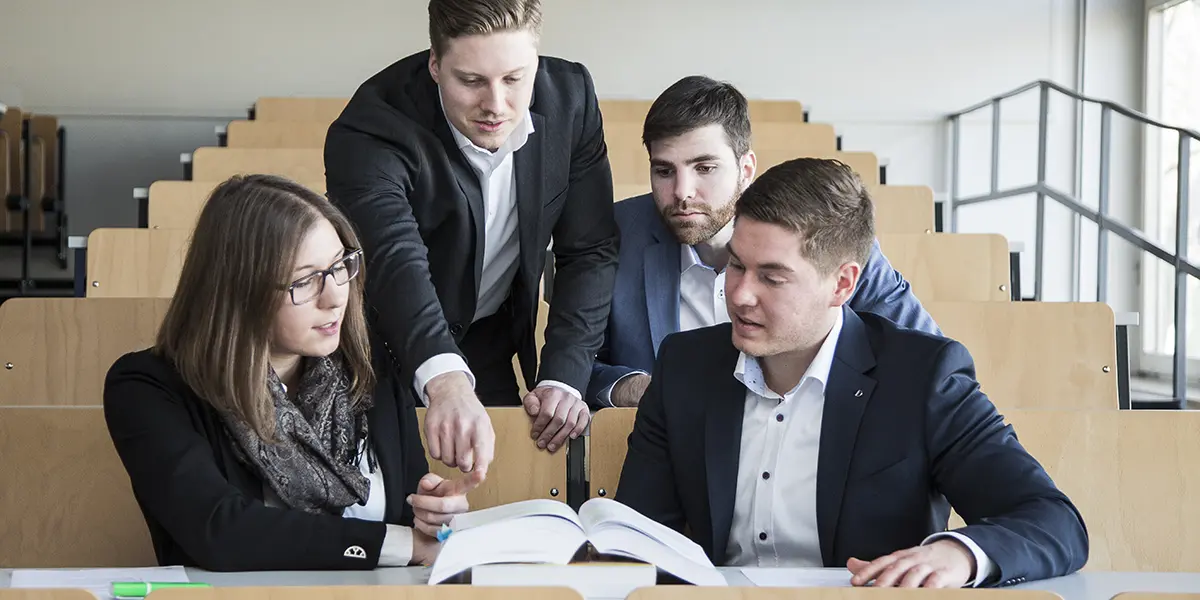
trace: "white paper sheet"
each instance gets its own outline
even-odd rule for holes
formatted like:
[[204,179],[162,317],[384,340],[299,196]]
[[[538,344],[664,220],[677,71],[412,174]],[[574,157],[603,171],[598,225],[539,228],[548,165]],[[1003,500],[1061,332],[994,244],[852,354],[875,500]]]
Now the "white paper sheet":
[[111,586],[113,582],[156,582],[185,583],[189,581],[186,570],[179,566],[166,567],[64,570],[50,569],[16,569],[11,572],[11,588],[81,588],[87,590],[102,600],[109,600],[113,599]]
[[742,568],[741,572],[753,583],[759,587],[851,587],[850,581],[851,575],[847,569],[805,568]]

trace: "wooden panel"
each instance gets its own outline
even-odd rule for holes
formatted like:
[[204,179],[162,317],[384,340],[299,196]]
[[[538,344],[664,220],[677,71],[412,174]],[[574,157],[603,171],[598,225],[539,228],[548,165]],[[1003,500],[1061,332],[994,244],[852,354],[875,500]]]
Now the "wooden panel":
[[651,189],[648,182],[643,184],[614,184],[614,202],[617,202],[646,194],[651,193]]
[[923,302],[946,301],[1009,301],[1009,267],[1008,244],[1003,236],[992,234],[958,234],[937,233],[928,235],[908,234],[882,234],[878,236],[882,252],[892,265],[910,284],[915,295]]
[[1000,409],[1118,409],[1114,313],[1110,306],[1100,303],[998,302],[931,302],[924,305],[944,334],[964,344],[973,357],[982,389]]
[[929,598],[935,600],[1062,600],[1059,596],[1051,592],[1035,590],[985,589],[860,588],[790,588],[655,586],[636,589],[628,596],[628,600],[912,600]]
[[877,234],[896,233],[920,234],[935,232],[935,206],[932,189],[927,186],[902,186],[878,185],[870,187],[870,194],[874,203]]
[[628,438],[633,429],[637,409],[613,407],[600,410],[595,413],[590,428],[589,445],[589,486],[591,497],[600,497],[615,498],[618,484],[628,448]]
[[[759,161],[758,172],[764,173],[763,156],[772,161],[771,165],[783,161],[778,157],[811,156],[830,156],[839,154],[836,150],[836,136],[832,125],[803,123],[772,123],[754,127],[752,147]],[[642,142],[642,123],[606,122],[604,126],[606,143],[614,181],[618,184],[648,184],[650,180],[650,170],[648,154]],[[865,158],[849,152],[853,160],[860,161]]]
[[1084,569],[1102,571],[1200,572],[1200,510],[1195,506],[1200,490],[1200,411],[1048,411],[1026,410],[1006,413],[1023,446],[1041,463],[1058,486],[1079,508],[1089,533],[1089,561]]
[[166,589],[154,592],[147,596],[147,600],[507,600],[515,598],[534,600],[583,600],[579,593],[570,588],[547,586],[525,587],[494,587],[465,585],[413,586],[345,586],[227,587]]
[[118,228],[100,228],[93,231],[88,237],[87,270],[87,297],[92,298],[100,297],[167,298],[172,296],[179,279],[191,232],[186,230]]
[[[0,120],[0,200],[5,200],[9,196],[19,196],[24,194],[23,186],[24,176],[23,168],[22,129],[24,120],[22,110],[10,106]],[[5,215],[4,231],[22,231],[22,224],[20,212],[10,211],[0,207],[0,212]]]
[[317,122],[327,125],[333,122],[341,114],[350,98],[327,97],[323,98],[319,97],[298,98],[284,97],[263,97],[258,99],[255,105],[255,120],[262,121],[282,121]]
[[168,308],[169,300],[128,298],[97,299],[93,298],[15,298],[0,304],[0,361],[6,368],[0,371],[0,406],[101,405],[103,382],[109,368],[123,354],[153,346],[159,326]]
[[227,146],[231,148],[323,148],[329,124],[322,122],[309,122],[259,121],[233,121],[227,125]]
[[[549,304],[542,298],[539,302],[538,312],[536,317],[535,334],[535,346],[536,350],[535,355],[539,363],[535,364],[535,373],[540,361],[541,353],[545,343],[545,331],[548,320]],[[525,383],[524,376],[517,355],[513,356],[513,367],[518,385],[518,392],[522,398],[529,392]],[[540,291],[540,297],[544,298],[544,289]],[[544,288],[544,280],[543,278],[542,287]]]
[[620,122],[633,123],[641,126],[654,100],[612,99],[600,99],[599,103],[602,119],[606,124]]
[[[567,465],[565,446],[553,454],[539,449],[530,435],[531,418],[519,407],[487,408],[496,437],[493,461],[489,467],[486,481],[468,495],[471,509],[475,510],[523,500],[536,499],[551,499],[566,502]],[[461,472],[427,456],[431,471],[447,478],[457,478],[462,476]],[[423,445],[428,450],[424,422],[426,409],[418,406],[417,410]]]
[[760,176],[772,167],[792,159],[804,157],[834,159],[843,162],[857,173],[865,185],[870,186],[879,185],[879,161],[875,154],[868,152],[798,152],[787,149],[770,149],[756,150],[757,162],[757,171]]
[[[180,229],[189,231],[193,229],[210,194],[220,182],[210,181],[157,181],[150,186],[148,204],[148,224],[151,229]],[[298,182],[321,194],[325,194],[325,181],[320,179],[309,182]]]
[[82,589],[14,589],[0,588],[0,600],[97,600],[95,596],[86,590]]
[[[804,107],[799,101],[779,100],[748,100],[749,115],[752,123],[779,122],[803,122],[804,114]],[[604,122],[631,122],[639,125],[643,123],[654,100],[636,100],[602,99],[598,101]]]
[[150,542],[147,526],[135,501],[127,475],[110,439],[101,407],[52,408],[0,408],[0,482],[0,516],[0,561],[1,565],[14,568],[155,566],[156,562]]
[[193,181],[222,181],[239,174],[270,174],[282,176],[298,181],[324,180],[325,171],[322,149],[316,148],[304,149],[261,149],[205,147],[196,150],[193,155]]

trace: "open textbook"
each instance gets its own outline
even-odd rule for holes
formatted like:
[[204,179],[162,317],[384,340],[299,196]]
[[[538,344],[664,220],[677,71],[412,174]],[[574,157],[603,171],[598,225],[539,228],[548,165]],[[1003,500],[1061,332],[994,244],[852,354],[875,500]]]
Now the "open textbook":
[[626,506],[611,499],[595,498],[584,503],[577,514],[564,503],[551,500],[529,500],[462,514],[455,517],[450,525],[454,532],[445,542],[432,568],[429,584],[445,582],[478,566],[505,563],[524,563],[566,565],[578,557],[596,553],[607,559],[631,559],[653,565],[659,570],[691,584],[711,586],[726,586],[726,580],[716,569],[699,546],[681,534],[646,517]]

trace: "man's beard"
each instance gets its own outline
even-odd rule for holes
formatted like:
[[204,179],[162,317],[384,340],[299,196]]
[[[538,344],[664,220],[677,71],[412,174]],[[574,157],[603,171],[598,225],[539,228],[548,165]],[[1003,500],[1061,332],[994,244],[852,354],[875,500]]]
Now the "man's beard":
[[[714,211],[710,205],[690,204],[686,201],[682,203],[670,205],[662,211],[662,217],[677,239],[682,244],[692,246],[709,240],[725,227],[734,217],[736,209],[736,200],[741,194],[745,186],[744,182],[740,182],[731,200]],[[674,221],[670,218],[678,212],[701,212],[706,218],[700,223],[680,223]]]

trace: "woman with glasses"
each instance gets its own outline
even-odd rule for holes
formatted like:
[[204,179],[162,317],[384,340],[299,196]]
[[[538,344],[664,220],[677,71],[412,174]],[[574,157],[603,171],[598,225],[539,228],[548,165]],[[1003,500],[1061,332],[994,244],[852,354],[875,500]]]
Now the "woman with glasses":
[[404,391],[385,348],[370,341],[364,312],[362,252],[350,224],[323,196],[276,176],[236,177],[216,187],[199,217],[177,287],[153,348],[125,355],[112,366],[105,383],[104,408],[110,433],[148,524],[158,563],[222,571],[328,569],[361,569],[432,562],[438,550],[437,528],[468,508],[465,494],[482,480],[480,473],[449,482],[429,473],[411,394]]

